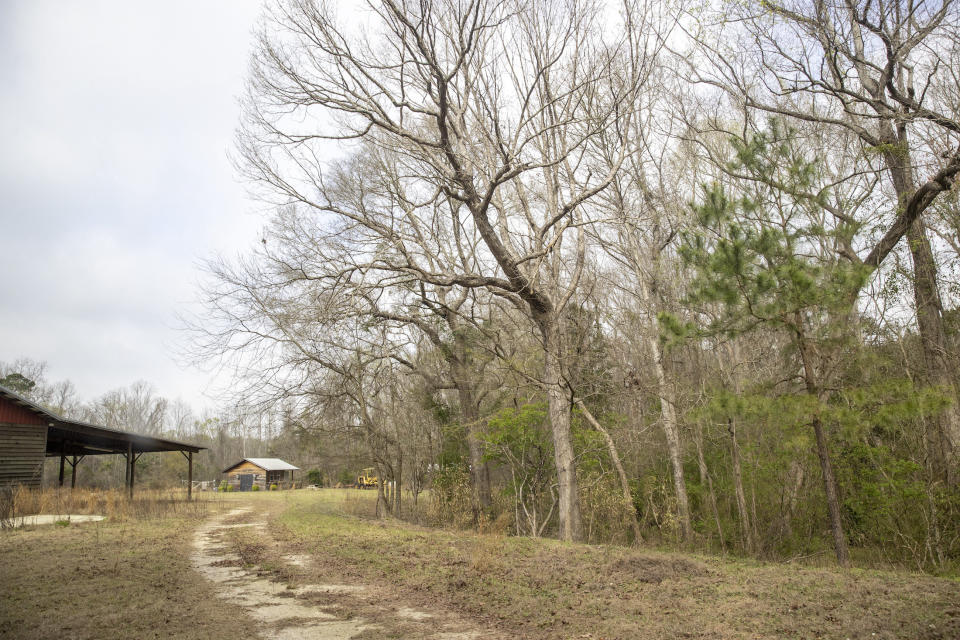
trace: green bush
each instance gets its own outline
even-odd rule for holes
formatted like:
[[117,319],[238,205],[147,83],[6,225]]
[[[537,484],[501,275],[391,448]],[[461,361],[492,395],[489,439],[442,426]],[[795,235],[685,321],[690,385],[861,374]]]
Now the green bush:
[[260,486],[256,484],[254,484],[251,490],[254,491],[260,491]]
[[351,469],[342,469],[339,473],[337,477],[337,482],[343,485],[353,485],[356,481],[356,477]]
[[278,488],[277,484],[271,484],[269,490],[272,491],[276,491]]

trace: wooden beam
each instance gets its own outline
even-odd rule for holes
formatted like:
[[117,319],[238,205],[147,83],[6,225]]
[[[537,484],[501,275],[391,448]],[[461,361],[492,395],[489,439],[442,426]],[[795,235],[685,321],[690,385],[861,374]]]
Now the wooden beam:
[[129,485],[129,497],[132,501],[134,495],[135,475],[135,467],[136,461],[138,456],[133,455],[132,450],[132,442],[131,444],[131,452],[130,459],[129,476],[130,480]]
[[192,458],[193,452],[188,452],[187,456],[188,460],[188,501],[192,501],[192,487],[193,469],[193,465]]
[[60,457],[59,474],[58,486],[62,487],[64,483],[64,479],[65,463],[66,457],[61,453]]
[[72,460],[71,467],[72,467],[71,480],[71,489],[74,489],[76,486],[77,468],[76,468],[79,461],[77,456],[75,455]]

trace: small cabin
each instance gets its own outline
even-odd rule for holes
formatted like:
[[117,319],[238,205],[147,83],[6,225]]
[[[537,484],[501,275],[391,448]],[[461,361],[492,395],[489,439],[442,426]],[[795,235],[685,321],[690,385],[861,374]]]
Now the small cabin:
[[294,472],[300,469],[278,458],[245,458],[224,470],[225,477],[224,481],[236,491],[250,491],[256,485],[262,490],[267,490],[271,485],[275,485],[279,488],[292,488],[294,480]]

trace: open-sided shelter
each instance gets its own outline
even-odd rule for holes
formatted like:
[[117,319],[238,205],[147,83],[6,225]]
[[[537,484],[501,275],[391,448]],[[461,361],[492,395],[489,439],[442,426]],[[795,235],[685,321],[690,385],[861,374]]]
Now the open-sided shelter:
[[222,471],[227,475],[226,482],[235,490],[244,491],[253,489],[254,484],[264,490],[274,484],[282,488],[289,487],[293,481],[293,472],[300,469],[278,458],[245,458]]
[[176,441],[137,434],[63,418],[0,385],[0,485],[18,484],[35,487],[41,486],[44,458],[60,456],[59,486],[64,484],[65,464],[71,465],[71,487],[76,486],[76,466],[87,455],[123,455],[126,460],[126,484],[132,497],[135,482],[136,462],[144,452],[180,452],[186,458],[188,465],[188,498],[192,495],[193,454],[199,452],[203,447]]

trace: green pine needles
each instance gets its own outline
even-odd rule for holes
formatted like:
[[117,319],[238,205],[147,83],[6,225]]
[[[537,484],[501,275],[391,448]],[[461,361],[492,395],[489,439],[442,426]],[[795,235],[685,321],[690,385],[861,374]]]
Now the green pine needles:
[[[783,130],[774,120],[766,130],[745,141],[733,140],[734,159],[728,164],[731,175],[740,176],[735,187],[718,182],[703,186],[702,202],[692,206],[697,224],[682,237],[680,252],[685,262],[695,270],[690,301],[719,307],[719,314],[704,328],[707,332],[739,335],[761,325],[795,330],[816,331],[829,322],[831,317],[848,313],[870,270],[838,256],[836,249],[842,239],[854,233],[848,224],[834,221],[821,206],[829,191],[816,187],[820,181],[818,165],[797,151],[793,130]],[[663,325],[668,332],[685,331],[666,318]]]

